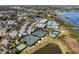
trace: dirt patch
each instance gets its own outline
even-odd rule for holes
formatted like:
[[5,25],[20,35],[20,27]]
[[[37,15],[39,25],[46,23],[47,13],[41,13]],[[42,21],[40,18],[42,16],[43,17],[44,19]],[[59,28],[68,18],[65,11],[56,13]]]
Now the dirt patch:
[[79,45],[76,41],[76,40],[70,37],[64,37],[64,39],[63,39],[69,46],[74,52],[79,53]]

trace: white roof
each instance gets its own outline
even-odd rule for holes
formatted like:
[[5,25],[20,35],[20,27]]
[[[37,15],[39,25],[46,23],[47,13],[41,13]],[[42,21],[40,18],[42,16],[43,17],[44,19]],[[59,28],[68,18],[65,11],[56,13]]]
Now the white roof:
[[14,37],[17,35],[17,31],[12,31],[14,32],[9,33],[9,36],[13,38]]
[[39,27],[44,28],[46,24],[40,23],[39,23],[35,25],[37,26],[35,27]]
[[44,19],[40,20],[41,23],[45,23],[47,20],[48,19]]

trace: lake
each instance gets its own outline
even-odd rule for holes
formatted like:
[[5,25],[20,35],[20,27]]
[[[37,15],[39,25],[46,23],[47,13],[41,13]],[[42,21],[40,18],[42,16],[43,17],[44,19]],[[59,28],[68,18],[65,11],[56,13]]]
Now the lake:
[[79,12],[71,11],[73,12],[69,11],[71,12],[58,12],[57,15],[63,20],[69,23],[74,25],[75,27],[79,27]]

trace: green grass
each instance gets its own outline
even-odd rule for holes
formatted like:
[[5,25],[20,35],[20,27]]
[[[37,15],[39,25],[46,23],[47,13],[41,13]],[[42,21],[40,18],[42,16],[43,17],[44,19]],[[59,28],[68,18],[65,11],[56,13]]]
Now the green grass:
[[79,31],[71,29],[68,29],[69,32],[71,37],[74,38],[79,44]]
[[[77,40],[78,44],[79,42],[79,31],[72,29],[65,29],[69,32],[69,36],[70,36],[76,40]],[[71,24],[63,22],[58,22],[59,24],[65,27],[71,27],[69,28],[73,27],[73,24]],[[53,19],[57,20],[61,20],[62,19],[53,17]]]

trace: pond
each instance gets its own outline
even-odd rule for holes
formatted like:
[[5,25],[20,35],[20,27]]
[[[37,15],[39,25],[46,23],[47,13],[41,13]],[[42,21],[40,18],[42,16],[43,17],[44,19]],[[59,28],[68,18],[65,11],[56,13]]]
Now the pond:
[[59,46],[51,43],[47,45],[34,52],[33,54],[62,54],[62,52]]

